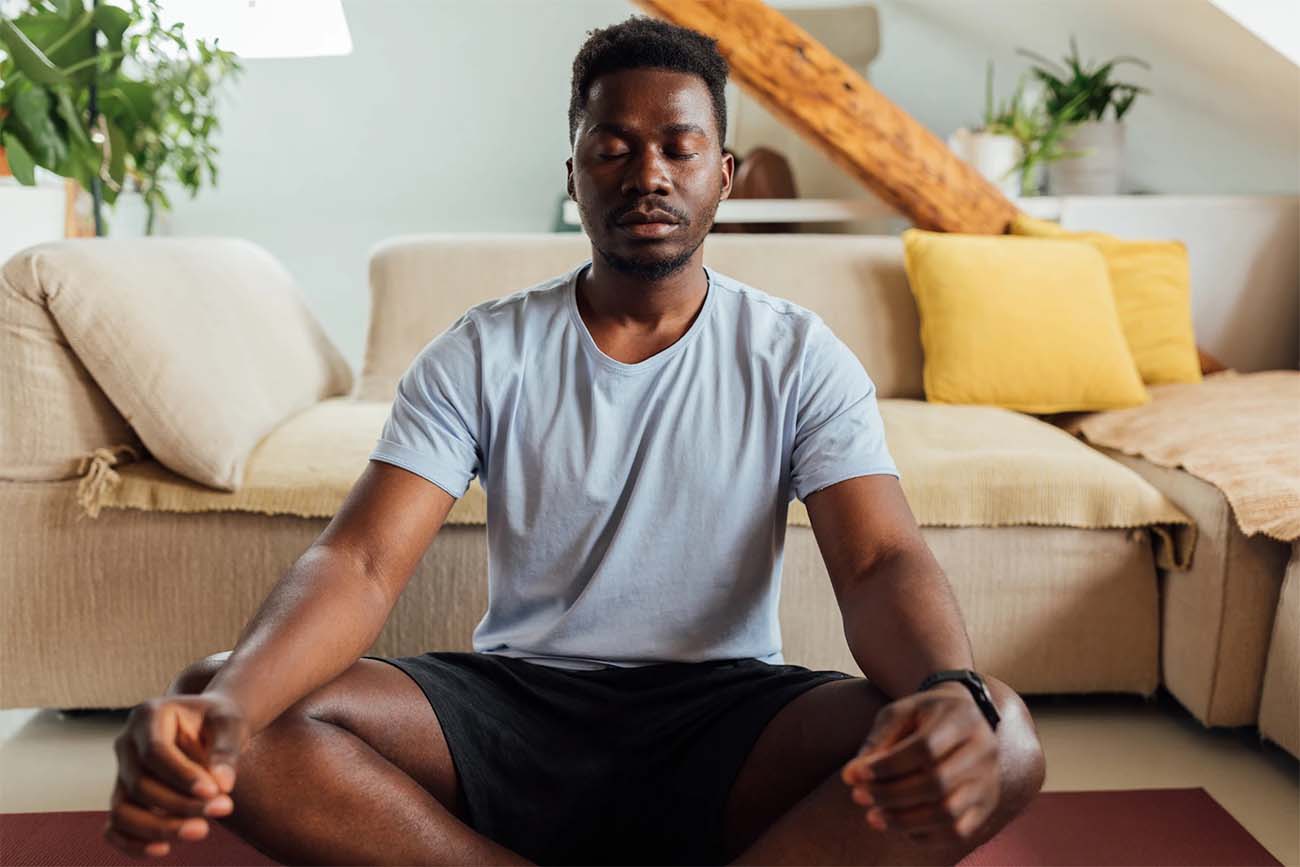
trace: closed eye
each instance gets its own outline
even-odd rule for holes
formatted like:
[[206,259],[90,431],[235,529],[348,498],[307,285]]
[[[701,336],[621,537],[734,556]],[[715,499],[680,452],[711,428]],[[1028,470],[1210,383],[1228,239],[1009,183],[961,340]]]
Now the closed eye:
[[[629,155],[627,151],[609,154],[597,154],[601,160],[610,160]],[[696,153],[670,153],[669,156],[675,159],[693,159],[699,155]]]

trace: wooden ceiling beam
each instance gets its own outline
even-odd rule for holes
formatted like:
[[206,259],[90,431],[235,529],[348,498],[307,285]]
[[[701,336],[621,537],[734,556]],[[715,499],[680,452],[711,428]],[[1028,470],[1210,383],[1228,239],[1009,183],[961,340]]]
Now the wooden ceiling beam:
[[1004,233],[1018,208],[995,187],[940,140],[801,28],[760,0],[632,0],[650,14],[713,37],[730,65],[731,77],[769,111],[920,228],[939,231],[996,234]]

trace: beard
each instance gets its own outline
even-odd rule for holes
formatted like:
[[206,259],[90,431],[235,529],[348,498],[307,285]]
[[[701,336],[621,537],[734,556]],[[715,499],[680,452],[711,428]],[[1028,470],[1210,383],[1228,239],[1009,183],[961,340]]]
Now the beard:
[[636,258],[623,256],[597,247],[597,251],[607,266],[616,271],[646,281],[660,280],[681,270],[689,263],[695,252],[703,241],[702,237],[690,247],[673,256],[666,258]]
[[[646,281],[659,280],[681,271],[690,261],[710,232],[721,195],[706,213],[701,213],[697,221],[683,217],[684,229],[692,232],[697,224],[702,227],[697,236],[688,240],[686,246],[676,254],[665,257],[656,257],[652,252],[639,256],[626,256],[600,247],[593,238],[592,246],[607,266],[617,272]],[[590,216],[580,200],[578,208],[584,227],[591,225]],[[606,221],[605,225],[613,227],[612,221]]]

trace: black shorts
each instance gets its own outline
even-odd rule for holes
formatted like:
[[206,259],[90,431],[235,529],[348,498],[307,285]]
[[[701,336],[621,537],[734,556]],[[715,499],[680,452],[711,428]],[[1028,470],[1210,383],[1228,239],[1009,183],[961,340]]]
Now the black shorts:
[[425,692],[440,723],[464,792],[468,824],[480,833],[538,864],[724,864],[722,817],[731,786],[764,727],[785,704],[815,685],[851,677],[843,672],[765,663],[753,658],[570,671],[497,654],[445,651],[393,658],[372,656],[406,671]]

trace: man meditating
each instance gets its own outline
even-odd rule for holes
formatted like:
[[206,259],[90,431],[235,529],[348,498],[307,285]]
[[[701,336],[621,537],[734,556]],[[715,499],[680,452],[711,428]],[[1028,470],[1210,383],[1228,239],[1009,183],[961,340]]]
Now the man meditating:
[[[276,860],[306,864],[951,864],[997,832],[1035,796],[1045,772],[1034,725],[1021,699],[997,678],[978,675],[953,591],[917,529],[886,444],[873,383],[856,357],[815,313],[703,266],[703,246],[719,202],[730,193],[734,162],[723,150],[727,66],[711,39],[688,29],[637,17],[592,33],[573,63],[568,184],[592,247],[592,258],[539,284],[470,309],[426,346],[405,372],[371,460],[332,522],[274,587],[233,648],[184,669],[164,695],[135,706],[115,747],[119,764],[106,839],[142,859],[204,837],[215,819]],[[453,504],[477,474],[487,492],[490,598],[469,652],[438,651],[391,659],[365,655]],[[847,644],[866,677],[787,664],[782,655],[777,592],[789,500],[803,499],[842,614]]]

